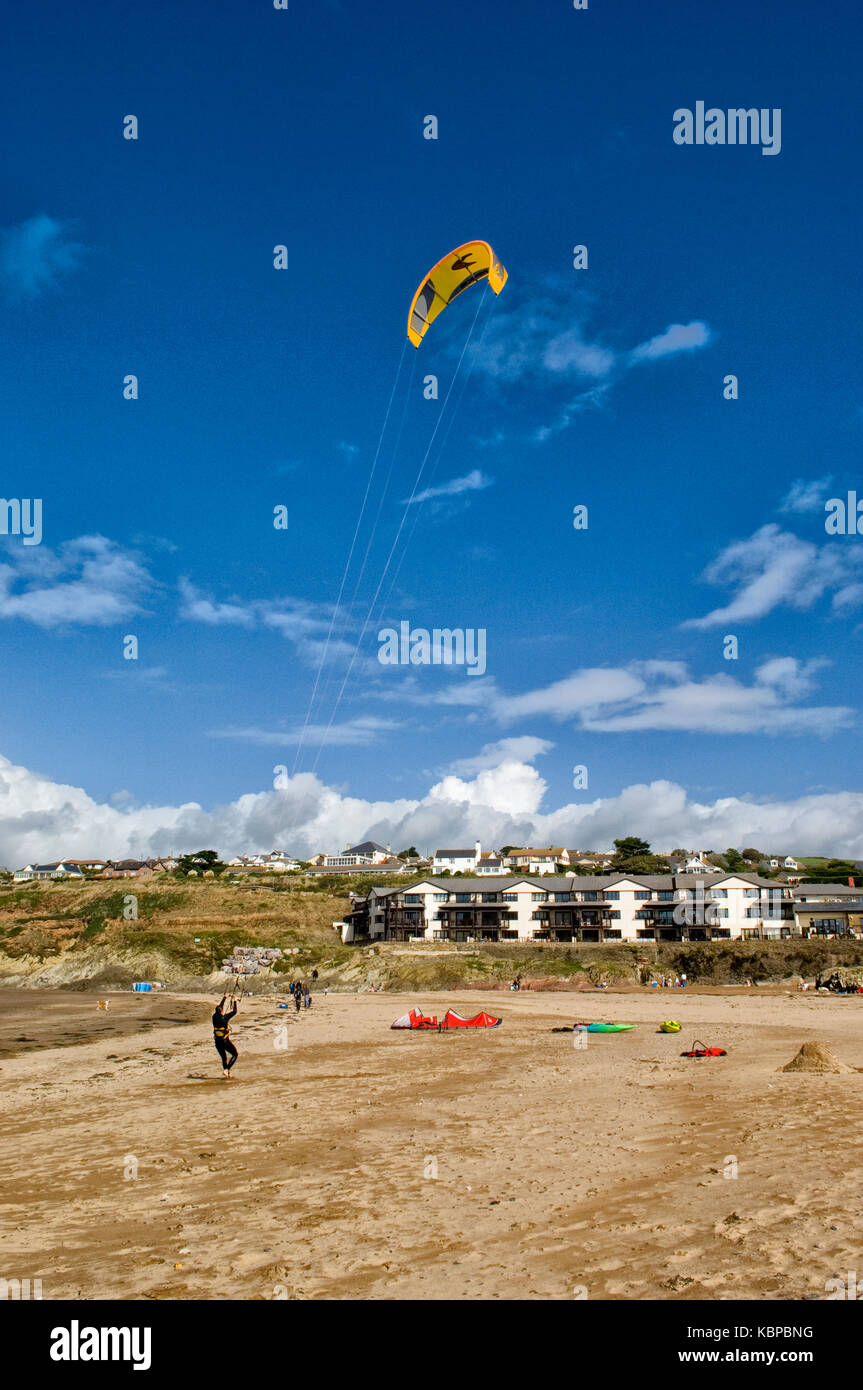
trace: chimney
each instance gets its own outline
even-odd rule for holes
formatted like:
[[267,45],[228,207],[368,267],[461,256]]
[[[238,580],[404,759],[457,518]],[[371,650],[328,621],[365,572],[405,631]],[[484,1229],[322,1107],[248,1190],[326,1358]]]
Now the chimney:
[[478,864],[481,858],[481,843],[478,838],[475,842],[475,863]]
[[350,848],[350,843],[348,842],[345,846],[345,852],[347,852]]

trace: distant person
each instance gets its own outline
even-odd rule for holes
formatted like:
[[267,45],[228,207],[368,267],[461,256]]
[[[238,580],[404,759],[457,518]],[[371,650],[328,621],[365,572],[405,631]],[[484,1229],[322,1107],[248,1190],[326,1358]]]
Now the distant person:
[[318,972],[316,968],[312,972],[312,980],[317,982],[318,976]]
[[232,998],[232,1008],[226,1012],[224,1007],[227,999],[227,995],[223,995],[212,1016],[214,1043],[222,1061],[224,1077],[230,1080],[230,1071],[237,1059],[238,1053],[236,1048],[230,1039],[229,1021],[236,1015],[238,1007],[236,1001]]
[[301,1007],[301,994],[299,986],[295,986],[294,995],[295,1011],[298,1013]]
[[680,984],[681,988],[685,988],[687,985],[687,977],[685,973],[680,976]]
[[328,991],[329,987],[327,984],[324,989],[325,998],[328,994]]
[[312,1000],[310,991],[307,986],[305,990],[303,1000],[305,1008],[307,1009],[311,1007]]

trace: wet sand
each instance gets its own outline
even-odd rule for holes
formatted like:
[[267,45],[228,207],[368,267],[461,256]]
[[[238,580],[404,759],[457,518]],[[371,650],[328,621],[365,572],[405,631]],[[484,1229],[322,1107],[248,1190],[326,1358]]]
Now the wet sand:
[[[850,1066],[863,1068],[863,997],[687,992],[552,994],[331,995],[297,1017],[270,998],[247,1000],[233,1032],[241,1054],[234,1081],[223,1081],[209,1031],[210,1000],[163,995],[145,1002],[165,1019],[195,1016],[193,1025],[144,1018],[133,995],[112,996],[110,1026],[121,1031],[85,1044],[67,1037],[76,1010],[95,1007],[94,996],[27,996],[30,1014],[16,1031],[42,1037],[56,1024],[58,1047],[0,1059],[0,1151],[5,1277],[42,1277],[44,1298],[269,1299],[573,1299],[758,1299],[826,1297],[825,1281],[858,1267],[863,1227],[863,1073],[825,1076],[778,1073],[804,1040],[822,1039]],[[502,1028],[474,1033],[393,1034],[388,1025],[413,1003],[430,1012],[489,1010],[504,1015]],[[576,1017],[637,1022],[629,1034],[589,1035],[586,1049],[550,1030]],[[728,1048],[728,1057],[689,1062],[678,1055],[695,1038]],[[672,1014],[685,1024],[680,1035],[657,1034],[658,1021]]]
[[[178,998],[161,993],[139,994],[108,992],[101,994],[44,990],[18,990],[7,988],[0,991],[0,1067],[6,1058],[34,1051],[120,1037],[161,1026],[208,1019],[214,1006],[206,999]],[[107,1000],[109,1007],[104,1010],[97,1008],[97,999]]]

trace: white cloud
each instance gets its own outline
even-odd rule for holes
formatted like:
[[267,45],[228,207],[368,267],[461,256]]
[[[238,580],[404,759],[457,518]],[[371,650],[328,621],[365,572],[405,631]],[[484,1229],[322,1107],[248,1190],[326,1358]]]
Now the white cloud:
[[462,478],[455,478],[446,483],[427,488],[414,496],[403,500],[404,505],[420,503],[433,499],[458,496],[473,491],[483,490],[491,486],[493,480],[485,475],[478,469],[474,469]]
[[65,543],[56,552],[43,545],[8,552],[11,562],[0,566],[0,618],[19,618],[45,628],[69,626],[102,626],[120,622],[141,611],[141,600],[152,583],[151,577],[135,555],[101,535],[80,537]]
[[61,277],[75,269],[81,262],[86,248],[70,239],[68,225],[46,214],[38,214],[17,225],[0,230],[0,280],[12,300],[35,299],[57,283]]
[[748,538],[730,543],[706,569],[702,578],[711,584],[735,586],[737,591],[730,602],[700,618],[689,619],[681,626],[702,629],[728,624],[755,621],[783,604],[799,610],[807,610],[826,592],[834,590],[833,609],[846,609],[857,603],[863,593],[854,580],[863,573],[863,562],[857,551],[838,542],[827,542],[821,547],[782,530],[776,523],[769,523]]
[[329,727],[325,724],[308,724],[305,729],[299,726],[289,730],[269,729],[256,726],[228,727],[209,731],[209,737],[233,740],[269,747],[292,747],[302,742],[314,746],[325,741],[328,746],[365,746],[379,741],[382,735],[401,727],[399,721],[370,716],[358,716],[340,723],[334,723]]
[[[332,610],[330,606],[288,597],[262,600],[242,600],[235,598],[228,602],[216,602],[201,592],[185,578],[178,581],[181,600],[179,615],[182,619],[211,626],[238,626],[248,629],[269,628],[296,646],[298,654],[308,665],[316,666],[326,650],[327,661],[332,662],[352,654],[353,645],[335,635],[327,640]],[[365,669],[367,664],[361,661],[358,669]]]
[[642,364],[684,352],[689,353],[708,345],[712,336],[707,324],[697,320],[685,325],[675,323],[630,350],[618,350],[588,334],[586,296],[574,307],[571,293],[537,298],[533,302],[496,315],[490,320],[481,343],[472,350],[473,367],[498,383],[513,383],[528,378],[536,384],[550,386],[574,381],[580,387],[551,422],[535,428],[531,437],[539,443],[566,429],[583,410],[602,407],[612,386],[628,372]]
[[305,773],[288,780],[285,789],[254,792],[207,811],[193,801],[180,806],[119,807],[96,802],[80,788],[64,786],[0,757],[0,861],[15,869],[27,862],[68,856],[135,857],[214,847],[224,856],[281,846],[303,856],[370,837],[385,843],[414,843],[425,849],[480,840],[488,847],[509,843],[562,844],[571,847],[605,848],[623,834],[641,834],[661,851],[679,844],[786,846],[794,854],[832,854],[863,858],[863,793],[840,791],[782,801],[730,796],[707,803],[696,802],[681,785],[662,780],[625,787],[617,795],[542,811],[547,785],[531,766],[508,761],[498,768],[481,770],[473,781],[447,776],[418,798],[381,802],[346,796]]
[[505,738],[483,746],[479,754],[452,762],[448,770],[455,774],[465,776],[511,761],[522,761],[531,762],[536,757],[550,751],[555,745],[550,741],[530,735]]
[[819,479],[812,480],[796,479],[778,509],[783,512],[805,513],[822,511],[833,481],[832,474]]
[[518,719],[546,717],[559,721],[569,721],[590,732],[616,733],[648,730],[722,734],[771,733],[827,735],[853,724],[856,711],[846,706],[804,706],[793,703],[814,691],[814,674],[828,663],[820,659],[804,663],[795,658],[774,658],[757,669],[751,685],[724,672],[698,679],[691,676],[685,663],[677,661],[636,661],[623,668],[584,668],[548,685],[513,696],[503,692],[492,678],[452,684],[427,697],[405,689],[403,700],[470,708],[474,719],[479,714],[505,725]]
[[653,337],[635,348],[630,355],[634,362],[654,360],[681,352],[688,352],[707,345],[711,336],[708,326],[700,321],[694,321],[686,325],[676,323],[670,325],[664,332]]

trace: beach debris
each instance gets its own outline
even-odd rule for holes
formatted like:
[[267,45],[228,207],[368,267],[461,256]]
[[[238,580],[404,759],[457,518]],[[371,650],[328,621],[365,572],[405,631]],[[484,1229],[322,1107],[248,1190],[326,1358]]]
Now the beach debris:
[[685,1051],[680,1054],[682,1057],[691,1058],[718,1057],[727,1055],[726,1050],[716,1047],[709,1047],[699,1040],[694,1040],[691,1050]]
[[98,1000],[97,1003],[97,1008],[107,1010],[109,1006],[110,1001],[106,1000]]
[[679,1033],[681,1030],[681,1025],[677,1020],[665,1020],[660,1024],[659,1031],[662,1033]]
[[786,1072],[806,1072],[822,1074],[829,1073],[850,1073],[854,1069],[839,1061],[826,1044],[816,1041],[804,1043],[794,1058],[779,1070]]

